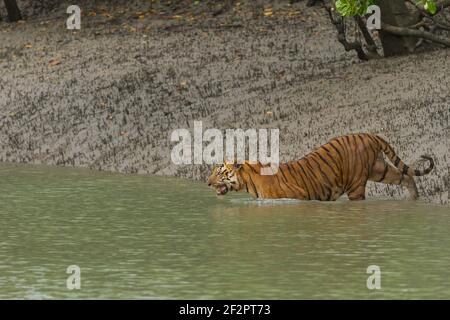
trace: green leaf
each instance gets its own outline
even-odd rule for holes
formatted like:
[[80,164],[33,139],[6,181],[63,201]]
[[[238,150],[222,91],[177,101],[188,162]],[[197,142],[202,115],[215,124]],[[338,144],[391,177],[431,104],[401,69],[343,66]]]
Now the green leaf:
[[432,0],[427,0],[424,6],[425,9],[430,13],[434,15],[437,11],[437,7],[436,3]]
[[346,17],[351,16],[357,16],[355,15],[364,16],[367,12],[367,8],[371,5],[375,3],[375,0],[336,0],[335,5],[337,12],[339,12],[342,16]]
[[348,16],[350,11],[349,8],[348,3],[344,1],[338,0],[335,2],[336,10],[343,16]]

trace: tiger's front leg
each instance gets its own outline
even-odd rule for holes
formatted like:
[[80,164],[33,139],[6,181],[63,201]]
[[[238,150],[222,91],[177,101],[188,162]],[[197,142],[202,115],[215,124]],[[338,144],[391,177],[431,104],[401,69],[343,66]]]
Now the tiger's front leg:
[[348,195],[349,200],[365,200],[365,191],[366,185],[364,184],[365,185],[360,185],[355,188],[355,189],[350,191],[347,193]]
[[287,195],[287,198],[291,198],[301,200],[310,200],[310,199],[306,191],[302,188],[296,185],[290,183],[286,183],[286,187],[287,186],[289,190],[292,190],[292,194]]

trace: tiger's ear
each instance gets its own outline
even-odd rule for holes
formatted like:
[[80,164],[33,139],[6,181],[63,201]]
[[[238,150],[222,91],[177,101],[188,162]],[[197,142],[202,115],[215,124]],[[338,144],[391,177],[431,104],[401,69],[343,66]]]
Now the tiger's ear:
[[234,169],[237,170],[241,169],[242,168],[242,164],[238,163],[234,163],[233,166]]

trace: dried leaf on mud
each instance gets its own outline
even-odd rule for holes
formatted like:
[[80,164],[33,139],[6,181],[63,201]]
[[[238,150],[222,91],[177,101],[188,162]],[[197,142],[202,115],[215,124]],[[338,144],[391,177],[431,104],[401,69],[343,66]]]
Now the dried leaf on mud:
[[49,66],[55,66],[60,64],[61,62],[60,60],[56,59],[51,59],[49,62]]

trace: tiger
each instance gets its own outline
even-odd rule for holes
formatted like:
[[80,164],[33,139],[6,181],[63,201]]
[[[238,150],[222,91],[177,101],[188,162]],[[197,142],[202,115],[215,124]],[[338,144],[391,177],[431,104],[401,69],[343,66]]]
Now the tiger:
[[[284,198],[304,200],[335,201],[346,193],[349,200],[365,200],[366,183],[369,181],[406,187],[408,191],[410,199],[415,200],[419,196],[417,187],[413,177],[426,175],[434,169],[434,160],[428,155],[420,156],[429,162],[429,166],[423,170],[414,169],[406,165],[397,155],[392,147],[380,136],[367,133],[355,133],[333,138],[327,143],[317,148],[299,160],[278,164],[278,170],[272,175],[262,175],[261,170],[268,167],[258,162],[243,161],[243,163],[227,162],[214,166],[212,172],[207,181],[208,186],[213,187],[218,195],[224,195],[230,190],[239,191],[245,190],[255,198],[266,199],[275,199]],[[385,154],[391,163],[385,162]]]

